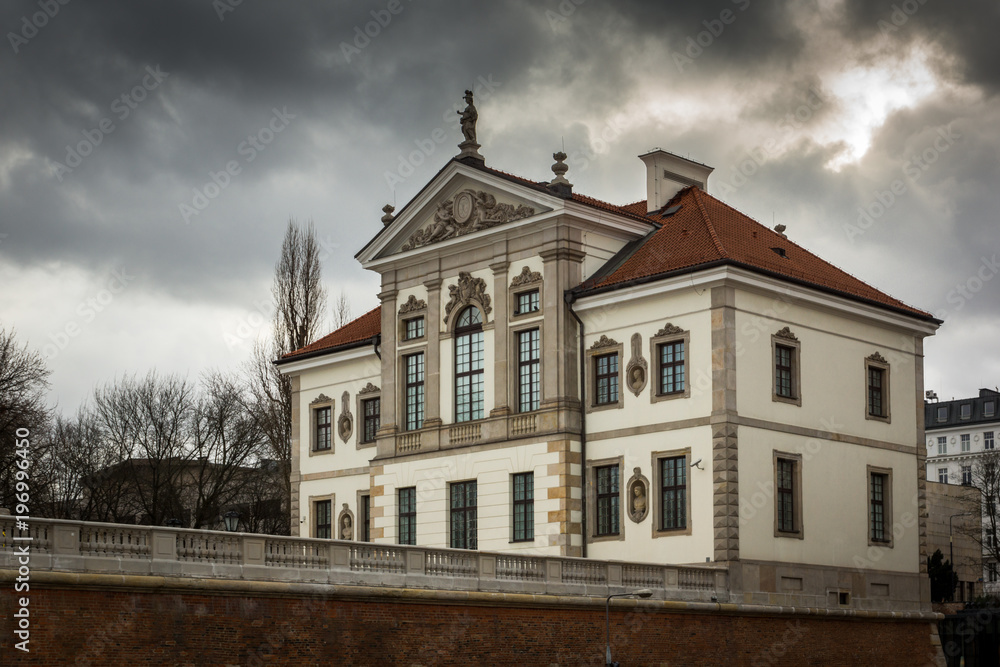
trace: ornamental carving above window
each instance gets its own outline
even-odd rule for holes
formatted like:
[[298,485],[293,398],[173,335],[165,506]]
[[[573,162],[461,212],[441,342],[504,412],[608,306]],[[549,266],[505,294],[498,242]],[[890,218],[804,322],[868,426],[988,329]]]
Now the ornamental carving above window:
[[368,382],[365,387],[358,391],[359,394],[364,394],[380,392],[380,388],[374,385],[370,382]]
[[531,271],[528,266],[524,266],[519,274],[512,279],[510,286],[513,288],[542,281],[542,277],[539,272]]
[[425,228],[417,231],[402,245],[401,250],[406,251],[532,216],[536,213],[533,207],[498,202],[492,194],[480,190],[464,189],[453,197],[439,204],[431,224]]
[[799,341],[795,334],[791,332],[790,328],[786,326],[774,334],[775,337],[782,338],[794,341]]
[[888,364],[887,360],[877,351],[871,355],[867,357],[867,360],[879,363]]
[[313,405],[321,403],[329,403],[333,402],[333,399],[321,393],[321,394],[312,401],[311,401],[310,405]]
[[685,332],[684,328],[679,327],[668,322],[664,327],[657,331],[654,337],[659,337],[663,336],[681,334]]
[[485,316],[491,312],[491,298],[486,292],[487,284],[482,278],[473,278],[469,272],[460,272],[457,284],[449,285],[449,291],[450,301],[445,305],[444,323],[448,323],[453,312],[461,311],[463,307],[472,304],[478,305],[483,314],[485,323]]
[[406,302],[401,305],[398,313],[401,315],[424,310],[428,307],[426,301],[417,298],[411,294],[408,298]]
[[602,334],[598,340],[594,342],[590,349],[595,350],[604,348],[617,346],[618,342]]

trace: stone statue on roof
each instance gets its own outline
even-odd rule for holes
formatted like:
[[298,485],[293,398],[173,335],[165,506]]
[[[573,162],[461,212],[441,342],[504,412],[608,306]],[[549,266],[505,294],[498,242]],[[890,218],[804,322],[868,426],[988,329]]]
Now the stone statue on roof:
[[475,144],[477,140],[476,131],[476,125],[478,118],[478,113],[473,102],[473,92],[466,89],[464,98],[468,106],[462,111],[455,111],[460,117],[461,128],[466,142]]

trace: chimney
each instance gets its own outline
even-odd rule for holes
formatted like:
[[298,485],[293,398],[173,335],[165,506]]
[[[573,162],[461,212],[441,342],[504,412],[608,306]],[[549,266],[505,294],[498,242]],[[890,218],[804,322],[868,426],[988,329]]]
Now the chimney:
[[706,191],[709,176],[714,168],[673,154],[658,148],[638,157],[645,163],[647,170],[647,213],[660,209],[683,188],[694,185]]

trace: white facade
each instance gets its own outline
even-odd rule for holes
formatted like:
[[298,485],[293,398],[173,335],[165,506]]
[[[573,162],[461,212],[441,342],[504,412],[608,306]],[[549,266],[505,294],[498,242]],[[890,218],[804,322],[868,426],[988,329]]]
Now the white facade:
[[[919,311],[879,303],[828,287],[753,268],[752,259],[709,262],[638,279],[603,285],[667,224],[679,225],[680,246],[699,202],[691,190],[662,182],[689,167],[663,152],[645,156],[651,201],[670,191],[685,213],[639,210],[607,205],[493,171],[475,159],[453,160],[358,255],[359,262],[382,275],[379,346],[347,327],[329,340],[351,340],[280,361],[296,388],[293,523],[302,535],[317,535],[317,512],[329,500],[335,538],[349,515],[352,539],[368,533],[370,541],[665,563],[721,563],[748,589],[763,595],[826,594],[843,604],[845,591],[860,597],[884,595],[916,605],[921,601],[923,470],[922,340],[938,323]],[[379,397],[379,429],[374,444],[359,440],[361,400]],[[317,452],[316,413],[331,405],[334,447]],[[793,260],[802,250],[766,228],[740,220],[756,240],[788,247]],[[353,433],[345,442],[338,432],[344,404],[352,411]],[[537,309],[521,313],[519,296],[537,290]],[[459,319],[472,307],[482,320],[463,328]],[[533,401],[521,378],[537,379],[537,402]],[[536,358],[521,347],[536,337]],[[420,333],[406,322],[422,318]],[[413,408],[418,395],[422,424]],[[523,490],[529,472],[532,492]]]

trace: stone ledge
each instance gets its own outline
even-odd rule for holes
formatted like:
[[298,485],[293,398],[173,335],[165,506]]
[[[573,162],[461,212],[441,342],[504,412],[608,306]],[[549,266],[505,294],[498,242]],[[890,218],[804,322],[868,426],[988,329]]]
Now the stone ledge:
[[[139,592],[146,591],[169,591],[183,593],[226,596],[230,595],[293,598],[314,596],[326,599],[360,599],[371,598],[413,603],[442,603],[479,606],[546,607],[604,607],[605,597],[532,594],[472,591],[315,584],[290,582],[232,580],[153,576],[56,572],[42,572],[31,573],[32,584],[48,588],[66,588]],[[644,599],[616,599],[613,604],[616,608],[634,608],[654,612],[737,615],[825,617],[845,620],[914,621],[940,621],[945,615],[934,612],[811,608],[733,603],[693,602]],[[19,574],[13,570],[0,570],[0,582],[12,582]]]

